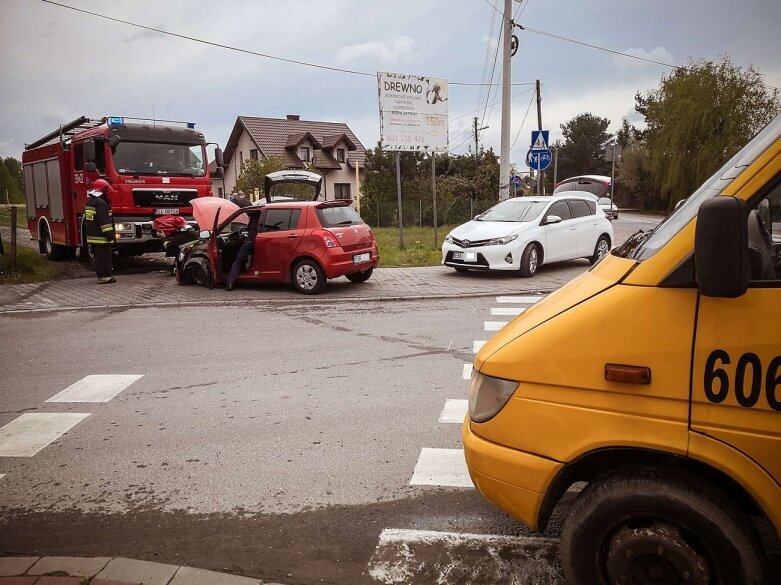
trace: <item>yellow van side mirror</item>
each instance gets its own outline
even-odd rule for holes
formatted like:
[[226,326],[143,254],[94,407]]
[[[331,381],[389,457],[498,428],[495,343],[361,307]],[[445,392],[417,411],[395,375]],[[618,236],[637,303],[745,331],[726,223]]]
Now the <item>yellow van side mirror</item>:
[[747,228],[748,212],[746,202],[738,198],[720,196],[704,202],[699,208],[695,234],[694,259],[696,279],[699,291],[705,296],[714,297],[733,298],[741,296],[747,291],[750,277],[750,265]]

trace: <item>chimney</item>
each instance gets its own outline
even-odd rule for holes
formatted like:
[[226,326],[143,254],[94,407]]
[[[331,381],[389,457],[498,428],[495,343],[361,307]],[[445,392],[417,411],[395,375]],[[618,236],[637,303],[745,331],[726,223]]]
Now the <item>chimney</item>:
[[286,116],[287,120],[290,120],[295,121],[300,120],[300,115],[296,114],[289,114]]

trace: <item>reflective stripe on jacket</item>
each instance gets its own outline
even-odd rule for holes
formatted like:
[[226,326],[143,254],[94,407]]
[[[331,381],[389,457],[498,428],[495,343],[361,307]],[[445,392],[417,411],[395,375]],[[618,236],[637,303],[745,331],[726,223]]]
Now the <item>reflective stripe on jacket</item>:
[[114,243],[115,239],[115,231],[111,209],[104,197],[96,197],[90,196],[87,200],[84,213],[86,232],[86,239],[89,244],[106,245]]

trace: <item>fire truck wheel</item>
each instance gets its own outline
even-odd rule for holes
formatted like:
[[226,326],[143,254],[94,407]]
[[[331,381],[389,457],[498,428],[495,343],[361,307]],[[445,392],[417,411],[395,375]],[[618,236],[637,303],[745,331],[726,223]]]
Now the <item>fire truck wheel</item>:
[[573,505],[562,532],[561,549],[562,564],[567,581],[570,585],[637,583],[684,583],[718,585],[737,583],[752,585],[764,584],[764,558],[760,540],[749,520],[731,500],[702,482],[688,476],[657,472],[650,469],[637,469],[630,472],[596,479],[589,484]]
[[42,225],[39,238],[40,242],[39,248],[41,253],[46,255],[49,260],[56,261],[60,261],[66,259],[66,247],[61,245],[53,244],[48,228]]
[[86,227],[82,224],[81,232],[82,234],[82,244],[79,250],[79,262],[90,263],[94,262],[91,252],[90,247],[86,240]]

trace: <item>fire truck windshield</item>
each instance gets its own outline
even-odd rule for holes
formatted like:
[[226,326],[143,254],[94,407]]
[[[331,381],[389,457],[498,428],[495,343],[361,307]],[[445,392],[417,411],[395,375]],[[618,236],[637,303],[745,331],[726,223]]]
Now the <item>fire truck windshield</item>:
[[113,149],[113,160],[115,169],[120,174],[204,177],[206,173],[204,162],[206,153],[203,145],[192,145],[140,142],[121,142]]

